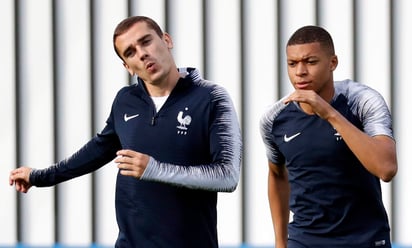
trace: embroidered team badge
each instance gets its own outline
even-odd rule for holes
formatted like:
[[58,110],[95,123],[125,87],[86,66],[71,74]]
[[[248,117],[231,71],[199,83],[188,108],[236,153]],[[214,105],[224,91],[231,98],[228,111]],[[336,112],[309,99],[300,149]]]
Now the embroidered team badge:
[[342,138],[340,134],[338,134],[340,133],[335,130],[336,132],[334,135],[336,139],[336,141],[338,141],[342,140]]
[[177,133],[181,135],[186,135],[187,133],[188,127],[190,124],[192,120],[192,119],[190,115],[185,115],[184,117],[184,111],[188,110],[188,107],[186,107],[185,110],[183,111],[180,111],[177,116],[177,120],[179,123],[179,125],[177,127]]

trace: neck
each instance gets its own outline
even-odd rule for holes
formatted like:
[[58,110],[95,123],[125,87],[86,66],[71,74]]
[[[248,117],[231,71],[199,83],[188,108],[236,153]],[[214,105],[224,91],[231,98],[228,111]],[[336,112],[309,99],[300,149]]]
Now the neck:
[[170,73],[168,75],[157,82],[153,82],[145,83],[147,90],[150,96],[157,97],[168,96],[174,88],[176,85],[179,79],[179,74],[177,69],[173,70],[173,68]]

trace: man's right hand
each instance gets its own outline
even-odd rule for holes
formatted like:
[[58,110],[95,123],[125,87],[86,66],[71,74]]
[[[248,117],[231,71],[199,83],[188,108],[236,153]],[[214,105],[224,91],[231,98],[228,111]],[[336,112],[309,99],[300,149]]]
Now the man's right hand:
[[15,169],[10,172],[9,181],[10,186],[15,185],[16,190],[23,193],[27,193],[31,186],[29,179],[32,168],[26,167],[22,167]]

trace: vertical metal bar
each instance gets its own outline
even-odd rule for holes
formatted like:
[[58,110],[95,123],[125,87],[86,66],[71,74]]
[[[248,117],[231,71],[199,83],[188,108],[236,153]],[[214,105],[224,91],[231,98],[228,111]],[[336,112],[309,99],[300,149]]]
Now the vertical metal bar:
[[207,43],[208,39],[208,35],[209,35],[207,27],[208,19],[208,5],[205,0],[202,0],[202,27],[203,31],[202,36],[203,44],[202,48],[203,70],[204,78],[208,78],[209,77],[208,58],[207,53],[208,55],[208,45]]
[[[284,18],[283,19],[282,9],[283,5],[282,4],[282,0],[278,0],[277,3],[277,8],[276,13],[278,18],[277,25],[275,32],[277,35],[277,54],[281,54],[284,53],[284,44],[282,44],[282,26]],[[275,54],[277,66],[277,68],[276,68],[278,72],[277,77],[277,97],[278,99],[282,98],[283,91],[282,89],[282,85],[283,75],[284,73],[282,69],[282,65],[281,56],[276,56],[276,54]]]
[[321,9],[320,0],[315,0],[315,9],[314,7],[315,13],[314,12],[315,18],[315,25],[319,26],[320,24],[321,26],[321,17],[320,19],[321,13]]
[[[16,145],[15,149],[16,151],[16,155],[15,161],[17,166],[21,164],[21,132],[22,128],[21,119],[21,107],[20,102],[21,96],[20,87],[21,89],[20,65],[19,67],[21,57],[20,52],[21,47],[20,36],[20,16],[21,8],[20,1],[14,1],[14,23],[15,27],[14,31],[15,47],[14,53],[15,53],[15,106],[16,140]],[[16,228],[17,242],[22,244],[22,213],[23,209],[20,194],[16,193],[16,221],[17,223]]]
[[169,0],[165,0],[165,7],[164,11],[165,21],[165,25],[164,23],[165,30],[166,32],[170,32],[169,27],[170,29],[170,24],[173,20],[170,19],[170,5]]
[[358,30],[357,26],[358,20],[358,9],[357,2],[356,0],[352,0],[353,12],[352,10],[353,16],[353,24],[352,22],[353,28],[353,41],[352,39],[353,44],[353,48],[354,52],[353,57],[353,64],[352,62],[353,70],[353,77],[354,81],[358,81],[358,61],[357,63],[358,57],[359,48],[358,41]]
[[[93,137],[96,129],[97,131],[96,118],[96,101],[97,101],[95,93],[96,89],[95,80],[95,75],[96,71],[95,64],[95,53],[96,55],[95,46],[96,42],[95,35],[95,0],[90,0],[90,9],[89,7],[90,15],[90,23],[89,21],[90,29],[89,27],[90,33],[90,72],[90,108],[91,117],[90,136]],[[91,205],[91,224],[92,222],[91,239],[93,244],[97,243],[97,214],[95,210],[97,208],[96,204],[97,200],[96,190],[97,192],[98,187],[95,173],[91,173],[91,190],[92,194]]]
[[[389,47],[390,50],[389,55],[389,63],[390,69],[389,67],[390,87],[390,104],[393,122],[393,126],[395,126],[396,116],[395,117],[396,112],[393,110],[397,109],[395,98],[395,82],[397,81],[397,77],[395,73],[395,64],[396,60],[395,47],[395,34],[396,36],[395,27],[395,21],[396,1],[389,1],[389,22],[390,20],[389,27],[390,36]],[[395,211],[394,212],[395,207],[396,185],[397,187],[396,181],[392,183],[390,190],[391,194],[390,207],[391,212],[390,213],[390,222],[392,226],[391,230],[392,238],[394,242],[397,240],[397,235],[396,228],[393,228],[396,224]]]
[[[58,98],[59,100],[58,91],[58,69],[56,65],[58,65],[58,53],[57,44],[58,28],[57,19],[58,3],[54,0],[52,0],[52,6],[51,10],[52,20],[52,61],[53,65],[52,72],[52,81],[53,105],[51,106],[53,114],[53,161],[57,161],[59,158],[58,150],[59,151],[58,122],[57,114],[58,116],[57,110],[60,108]],[[55,243],[60,243],[61,239],[60,240],[59,215],[59,187],[58,185],[53,188],[54,200],[54,209],[55,213],[54,224],[54,239]]]
[[[245,11],[246,13],[245,5],[247,0],[242,0],[240,3],[240,38],[240,69],[241,73],[240,80],[241,85],[240,89],[241,99],[241,108],[240,106],[241,115],[240,126],[243,127],[246,125],[245,117],[246,115],[245,110],[246,98],[245,81],[247,66],[245,61],[246,45],[245,39],[246,41],[245,27],[246,29],[245,21],[246,17]],[[246,206],[247,197],[245,188],[247,187],[248,182],[247,178],[246,173],[241,173],[241,178],[243,183],[241,187],[241,217],[242,215],[241,224],[241,240],[242,244],[246,244],[249,239],[247,229],[246,227],[248,226],[247,209],[243,206]],[[242,170],[245,171],[244,162],[246,159],[247,154],[243,153]],[[246,137],[245,128],[242,127],[241,133],[242,137]],[[242,150],[245,151],[245,146]]]

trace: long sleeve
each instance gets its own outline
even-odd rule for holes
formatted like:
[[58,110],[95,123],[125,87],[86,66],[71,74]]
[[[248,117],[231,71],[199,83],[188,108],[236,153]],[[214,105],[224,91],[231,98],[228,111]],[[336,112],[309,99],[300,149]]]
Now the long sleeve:
[[30,175],[30,183],[35,186],[41,187],[52,186],[57,184],[86,174],[94,171],[100,168],[104,165],[112,160],[115,156],[116,151],[118,150],[120,146],[117,137],[108,125],[102,132],[103,133],[97,135],[70,157],[59,162],[45,169],[34,169]]

